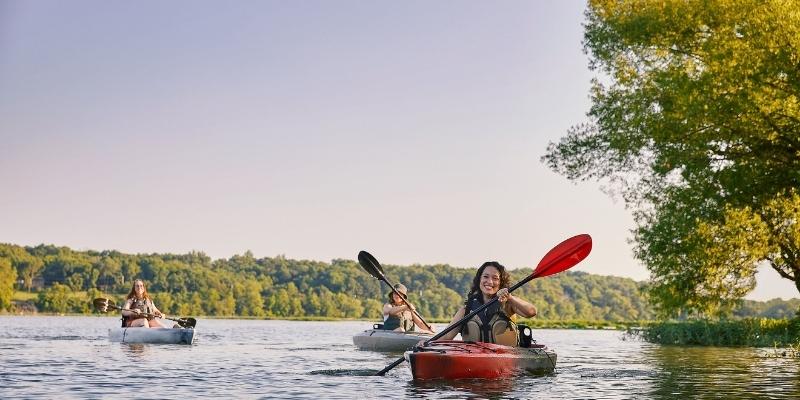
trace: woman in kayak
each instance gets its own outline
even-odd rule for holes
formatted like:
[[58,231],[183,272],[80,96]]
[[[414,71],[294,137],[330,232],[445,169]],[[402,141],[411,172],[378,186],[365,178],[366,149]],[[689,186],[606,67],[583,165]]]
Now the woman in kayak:
[[[389,303],[384,304],[383,311],[384,321],[383,330],[391,330],[405,332],[415,331],[415,326],[419,328],[418,332],[427,333],[434,333],[427,329],[422,321],[414,311],[416,311],[414,307],[408,303],[403,302],[403,299],[407,299],[407,288],[403,285],[398,283],[394,287],[397,292],[393,291],[389,293]],[[400,297],[397,293],[402,294],[402,300]]]
[[[474,310],[496,297],[499,301],[484,309],[461,326],[460,331],[463,340],[469,341],[495,343],[510,346],[518,346],[518,329],[514,321],[517,314],[527,318],[534,317],[537,313],[535,306],[528,302],[509,293],[509,275],[504,266],[495,261],[485,262],[478,270],[473,281],[464,306],[459,309],[452,319],[451,324],[455,323]],[[457,328],[443,336],[440,340],[451,340],[460,332]]]
[[[144,282],[138,278],[134,282],[123,309],[132,311],[122,311],[123,317],[127,319],[126,324],[129,327],[139,327],[162,328],[166,327],[152,316],[161,318],[163,315],[156,307],[147,292]],[[145,316],[141,314],[151,314],[151,316]]]

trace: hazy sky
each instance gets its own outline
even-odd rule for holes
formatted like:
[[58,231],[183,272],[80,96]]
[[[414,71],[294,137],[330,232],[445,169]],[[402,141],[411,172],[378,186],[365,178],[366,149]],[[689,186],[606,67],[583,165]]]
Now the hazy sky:
[[[570,126],[587,121],[591,72],[581,44],[584,3],[561,1],[448,2],[342,1],[256,1],[230,2],[180,1],[0,1],[0,241],[22,245],[52,244],[82,250],[114,249],[130,253],[203,251],[213,258],[225,258],[251,250],[256,257],[275,256],[326,261],[336,258],[355,259],[359,250],[368,250],[384,264],[444,263],[472,268],[491,258],[511,267],[533,267],[552,246],[577,233],[592,234],[594,252],[575,270],[646,280],[648,271],[633,258],[628,240],[633,223],[630,212],[591,182],[575,184],[548,170],[540,161],[548,143],[562,137]],[[766,269],[752,298],[795,297],[799,294],[791,282]]]

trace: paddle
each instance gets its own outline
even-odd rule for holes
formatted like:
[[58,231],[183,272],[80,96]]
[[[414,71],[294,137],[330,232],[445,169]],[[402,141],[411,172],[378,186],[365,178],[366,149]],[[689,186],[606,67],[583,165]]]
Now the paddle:
[[[108,312],[108,308],[123,311],[134,311],[132,310],[123,308],[115,305],[115,304],[112,300],[104,298],[97,298],[93,300],[94,307],[99,311],[104,313]],[[185,328],[188,327],[194,328],[196,325],[196,319],[190,317],[188,318],[169,318],[162,315],[161,318],[177,322],[180,326]],[[141,316],[148,317],[157,317],[156,315],[147,313],[140,313]]]
[[[555,274],[566,270],[577,264],[588,256],[591,250],[592,244],[591,237],[587,234],[581,234],[568,239],[553,247],[541,260],[532,274],[516,284],[510,287],[508,291],[510,293],[530,281],[534,279]],[[495,298],[474,310],[465,316],[460,320],[452,324],[431,338],[425,341],[425,345],[432,341],[437,340],[447,333],[458,327],[484,309],[498,301],[497,296]],[[404,361],[404,356],[397,360],[376,374],[376,376],[383,376],[390,370]]]
[[358,259],[361,266],[371,275],[387,284],[394,293],[407,305],[412,309],[412,311],[420,320],[425,325],[427,329],[432,331],[432,328],[417,311],[413,309],[413,307],[402,294],[398,292],[385,276],[381,265],[371,254],[365,251],[360,251],[358,255]]

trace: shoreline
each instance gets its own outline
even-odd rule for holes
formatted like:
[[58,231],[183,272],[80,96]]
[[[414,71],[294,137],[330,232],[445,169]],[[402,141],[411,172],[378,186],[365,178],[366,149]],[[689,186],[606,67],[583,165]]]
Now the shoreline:
[[[633,327],[644,325],[644,321],[626,322],[586,321],[544,320],[537,320],[521,319],[516,323],[528,326],[533,329],[566,329],[589,330],[613,330],[624,331]],[[321,317],[310,316],[302,317],[264,317],[242,316],[202,316],[191,316],[197,319],[235,320],[264,320],[287,321],[309,321],[332,322],[358,321],[373,324],[381,322],[369,319],[351,318]],[[75,316],[98,317],[115,316],[112,314],[88,313],[52,313],[44,312],[26,313],[22,312],[18,313],[0,312],[0,316],[30,317],[43,316]],[[428,322],[438,324],[447,324],[451,320],[437,319],[432,319]],[[175,315],[168,314],[174,318]]]

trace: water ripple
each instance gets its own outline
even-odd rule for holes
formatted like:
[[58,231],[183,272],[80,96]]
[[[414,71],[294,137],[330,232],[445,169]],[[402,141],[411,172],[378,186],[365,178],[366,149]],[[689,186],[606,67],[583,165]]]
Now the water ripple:
[[369,324],[364,322],[308,322],[233,320],[199,320],[198,339],[194,346],[110,343],[107,338],[108,328],[118,325],[116,317],[21,317],[1,316],[0,321],[0,382],[4,398],[115,398],[139,395],[150,398],[171,398],[182,397],[339,399],[397,397],[432,399],[492,398],[605,399],[632,398],[674,399],[683,398],[800,398],[798,359],[769,356],[771,349],[711,348],[658,346],[638,341],[624,341],[617,331],[596,331],[535,330],[536,339],[558,351],[558,364],[554,374],[488,381],[414,382],[405,362],[382,377],[372,376],[395,360],[398,355],[355,350],[351,337]]

